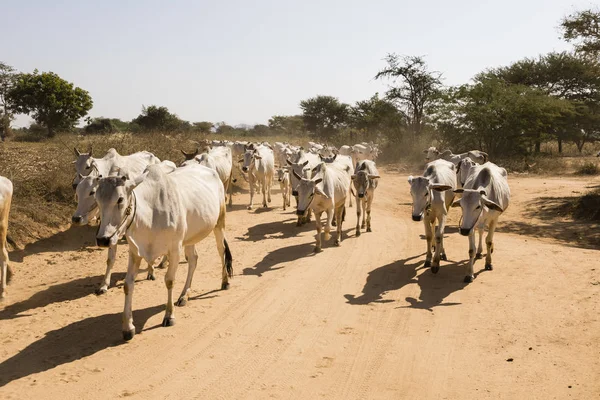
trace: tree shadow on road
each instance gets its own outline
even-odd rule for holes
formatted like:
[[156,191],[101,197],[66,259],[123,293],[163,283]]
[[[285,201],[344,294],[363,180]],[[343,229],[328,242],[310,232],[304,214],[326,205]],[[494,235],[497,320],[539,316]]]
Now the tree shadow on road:
[[[19,315],[24,312],[56,303],[75,300],[93,294],[95,290],[104,277],[104,275],[93,277],[85,277],[62,283],[51,286],[32,295],[29,299],[6,306],[0,313],[0,320],[17,318],[26,316],[28,315]],[[125,273],[121,272],[117,273],[113,273],[111,279],[111,288],[115,288],[115,282],[125,279]]]
[[[44,337],[31,344],[14,356],[0,363],[0,387],[4,386],[12,381],[54,368],[60,365],[66,364],[94,354],[107,348],[124,344],[120,332],[121,313],[114,313],[89,318],[72,323],[64,327],[46,333]],[[164,310],[164,304],[140,310],[133,311],[133,315],[137,332],[142,332],[145,324],[150,317]]]
[[348,303],[354,305],[364,305],[372,303],[383,303],[392,302],[395,300],[387,300],[383,299],[383,295],[390,291],[397,290],[411,283],[418,282],[415,278],[418,270],[418,266],[422,261],[410,262],[423,256],[425,253],[394,262],[375,269],[369,272],[367,279],[360,296],[349,294],[344,295]]

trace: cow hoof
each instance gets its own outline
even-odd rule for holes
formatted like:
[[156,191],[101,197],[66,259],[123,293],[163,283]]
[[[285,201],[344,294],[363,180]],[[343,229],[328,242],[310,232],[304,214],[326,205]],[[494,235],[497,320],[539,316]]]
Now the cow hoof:
[[334,220],[333,220],[331,225],[334,227],[338,226],[337,225],[336,221]]
[[432,266],[431,269],[432,273],[437,274],[439,271],[440,267],[438,266]]
[[122,332],[123,336],[123,338],[125,341],[129,341],[134,337],[136,332],[134,327],[133,329],[132,329],[128,331],[124,331]]
[[152,281],[156,280],[156,279],[153,273],[148,273],[147,278],[145,279],[149,280],[153,280]]
[[486,264],[485,266],[485,270],[491,271],[492,269],[493,271],[493,267],[492,264]]
[[174,304],[177,306],[182,307],[186,305],[188,300],[184,297],[180,297],[176,303]]
[[268,202],[269,203],[271,203],[271,199],[269,197]]
[[249,210],[252,210],[252,206],[247,206],[248,211]]
[[465,283],[469,283],[473,282],[473,276],[471,275],[467,275],[466,277],[465,275],[464,281]]
[[175,318],[173,317],[166,317],[163,319],[162,326],[165,327],[174,326],[175,324]]
[[426,260],[424,266],[426,268],[432,267],[431,266],[431,262],[430,260]]
[[103,286],[101,287],[97,289],[96,288],[95,294],[97,295],[101,295],[107,293],[107,287]]
[[359,237],[361,234],[361,232],[358,228],[356,231],[356,237]]
[[476,253],[475,259],[482,259],[482,253]]
[[440,259],[444,261],[447,261],[447,257],[445,253],[443,253],[440,255]]
[[366,224],[361,224],[361,229],[365,229],[366,228]]
[[237,179],[233,179],[232,182],[235,183],[237,182]]
[[315,247],[314,252],[314,253],[318,253],[322,252],[322,249],[320,247]]
[[372,231],[371,227],[367,227],[366,232],[372,232]]
[[338,247],[341,245],[339,240],[337,238],[334,242],[334,245]]
[[221,288],[221,290],[228,290],[230,288],[230,284],[228,282],[226,283],[222,283]]
[[155,268],[162,269],[166,268],[165,263],[166,265],[165,261],[160,261],[162,262],[155,267]]

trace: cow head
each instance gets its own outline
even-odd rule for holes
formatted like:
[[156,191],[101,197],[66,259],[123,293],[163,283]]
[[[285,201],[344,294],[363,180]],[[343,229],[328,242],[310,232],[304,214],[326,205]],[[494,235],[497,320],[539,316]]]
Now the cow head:
[[247,146],[245,151],[243,155],[243,159],[239,161],[242,162],[242,171],[248,173],[246,172],[252,171],[255,167],[255,161],[261,159],[261,157],[256,150],[252,144],[251,146]]
[[426,160],[429,161],[434,160],[439,158],[440,152],[435,148],[437,147],[430,147],[422,152],[426,154]]
[[457,168],[457,178],[461,185],[462,188],[466,182],[467,178],[471,172],[471,168],[475,167],[477,164],[468,157],[466,157],[459,162]]
[[283,182],[286,176],[286,174],[289,174],[289,172],[287,168],[281,168],[277,170],[278,181],[281,182]]
[[72,217],[72,223],[75,225],[85,225],[89,223],[98,216],[98,210],[95,195],[98,184],[98,180],[101,176],[96,172],[93,172],[89,175],[84,177],[80,175],[80,181],[76,188],[77,208]]
[[101,222],[96,237],[97,245],[101,247],[108,247],[116,244],[120,237],[124,235],[130,222],[130,219],[134,218],[133,199],[132,192],[145,178],[149,172],[145,172],[134,180],[130,180],[127,176],[120,176],[101,178],[98,179],[98,187],[95,193],[95,198],[100,212]]
[[185,161],[188,161],[194,159],[199,153],[199,148],[195,148],[197,149],[193,152],[187,153],[183,150],[182,149],[180,150],[181,152],[185,158],[184,162]]
[[296,163],[292,162],[288,159],[286,159],[287,164],[291,167],[292,173],[291,178],[292,196],[298,196],[298,190],[297,188],[301,178],[311,178],[311,171],[308,165],[309,161],[307,160],[303,162]]
[[357,198],[364,198],[365,194],[370,187],[374,186],[374,180],[378,179],[381,177],[378,175],[369,174],[366,170],[366,163],[363,162],[356,173],[351,176],[353,185],[354,185],[356,192]]
[[310,207],[316,195],[321,196],[329,198],[322,190],[318,185],[322,182],[322,177],[314,180],[304,178],[299,175],[293,170],[292,173],[298,181],[297,191],[298,201],[297,211],[297,215],[302,216],[305,214]]
[[82,153],[76,148],[74,148],[74,153],[76,157],[74,164],[76,171],[75,177],[72,183],[73,190],[75,190],[81,179],[80,176],[85,176],[89,175],[94,168],[94,161],[92,157],[93,151],[91,144],[87,153]]
[[473,229],[479,220],[485,208],[502,213],[503,211],[501,206],[487,198],[487,194],[485,190],[481,189],[476,190],[470,189],[458,189],[453,192],[461,197],[452,204],[453,207],[461,207],[462,211],[462,220],[459,231],[461,235],[468,236],[472,233]]
[[417,177],[409,176],[408,181],[410,185],[410,191],[413,203],[412,206],[412,217],[413,221],[421,221],[425,213],[431,204],[433,194],[432,190],[441,191],[445,191],[453,188],[448,185],[444,185],[430,182],[430,180],[426,177]]

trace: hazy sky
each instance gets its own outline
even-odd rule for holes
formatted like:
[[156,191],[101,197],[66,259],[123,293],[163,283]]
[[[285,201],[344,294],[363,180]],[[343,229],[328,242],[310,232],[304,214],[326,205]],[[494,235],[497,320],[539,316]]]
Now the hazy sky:
[[[164,105],[184,119],[192,121],[225,121],[231,124],[266,123],[271,115],[299,113],[299,101],[318,94],[338,96],[343,102],[356,102],[386,88],[372,78],[384,65],[382,58],[389,52],[411,55],[424,55],[431,68],[443,72],[445,84],[463,84],[479,71],[551,51],[571,48],[559,38],[558,24],[561,18],[575,10],[594,6],[590,1],[566,0],[500,0],[360,1],[356,0],[250,1],[134,1],[120,0],[86,1],[46,1],[4,0],[1,7],[0,40],[0,59],[21,71],[52,71],[90,92],[94,102],[91,116],[107,116],[130,120],[138,115],[143,105]],[[28,118],[19,118],[16,125],[27,125]]]

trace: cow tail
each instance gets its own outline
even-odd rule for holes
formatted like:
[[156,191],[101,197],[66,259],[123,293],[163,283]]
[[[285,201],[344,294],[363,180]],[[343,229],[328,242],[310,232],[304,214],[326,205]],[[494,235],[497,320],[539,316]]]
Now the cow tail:
[[226,270],[229,277],[232,278],[233,276],[233,272],[232,261],[233,261],[231,252],[228,243],[226,239],[223,240],[224,246],[225,254],[224,254]]

